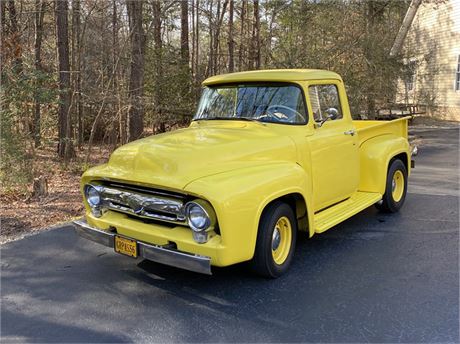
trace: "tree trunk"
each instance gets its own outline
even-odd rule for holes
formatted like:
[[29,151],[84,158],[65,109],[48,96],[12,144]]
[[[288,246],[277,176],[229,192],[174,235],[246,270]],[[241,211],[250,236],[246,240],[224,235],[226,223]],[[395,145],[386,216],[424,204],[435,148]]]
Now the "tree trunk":
[[14,51],[14,69],[17,74],[21,74],[23,70],[22,49],[21,40],[20,38],[21,34],[19,30],[16,9],[14,0],[9,0],[7,5],[9,14],[10,22],[11,44],[14,48],[13,53]]
[[70,105],[71,94],[70,91],[70,73],[69,52],[68,29],[68,0],[56,0],[55,6],[56,10],[56,25],[57,41],[58,55],[59,77],[59,83],[60,97],[58,123],[59,127],[59,138],[58,155],[66,161],[66,162],[72,158],[74,154],[71,138],[72,130],[71,126]]
[[[6,22],[6,4],[4,1],[0,1],[0,15],[1,31],[0,44],[3,48],[5,45],[6,35],[8,34]],[[4,61],[5,59],[4,55],[5,53],[3,49],[0,52],[0,61]],[[4,63],[0,63],[0,72],[2,72],[4,68]]]
[[[214,45],[214,33],[213,12],[213,0],[210,0],[209,3],[208,15],[209,29],[209,54],[208,65],[207,70],[204,77],[208,77],[209,75],[213,75],[213,69],[214,53],[213,49]],[[218,4],[219,6],[219,1]]]
[[225,14],[227,5],[229,0],[225,0],[222,6],[222,8],[220,8],[220,1],[218,2],[217,13],[217,24],[215,28],[215,31],[213,43],[213,61],[212,66],[213,74],[217,74],[221,71],[218,68],[218,63],[220,39],[220,31],[222,26],[223,20],[223,18]]
[[31,197],[40,199],[40,198],[48,196],[48,182],[46,178],[47,177],[41,176],[37,178],[34,178],[33,183],[33,189]]
[[243,62],[244,42],[244,37],[245,17],[247,5],[247,0],[243,0],[242,2],[241,9],[240,22],[241,20],[240,37],[240,43],[238,55],[238,70],[241,71],[244,69],[243,66]]
[[[366,15],[366,33],[367,37],[365,42],[364,53],[366,61],[366,72],[369,80],[373,80],[375,71],[374,64],[374,43],[376,38],[375,35],[375,25],[377,10],[375,1],[368,1],[365,7]],[[376,110],[375,107],[375,87],[374,82],[369,82],[366,92],[367,112],[369,119],[374,119]]]
[[131,0],[127,0],[127,6],[128,12],[131,43],[131,64],[129,88],[130,106],[128,114],[128,141],[132,141],[139,138],[142,134],[143,130],[143,118],[144,116],[143,101],[144,65],[145,37],[142,24],[143,14],[143,1]]
[[230,0],[229,7],[229,21],[228,25],[229,25],[228,41],[229,59],[228,65],[228,69],[230,73],[234,71],[234,49],[233,28],[233,23],[234,5],[234,1]]
[[191,36],[192,42],[190,59],[190,63],[191,73],[192,77],[195,76],[195,1],[191,0]]
[[[156,121],[162,123],[162,81],[163,77],[162,68],[162,44],[161,27],[162,23],[161,16],[161,5],[160,1],[153,1],[152,5],[153,13],[153,29],[154,51],[154,59],[155,81],[157,85],[154,89],[154,104],[158,118]],[[164,132],[163,127],[160,131]]]
[[41,142],[41,126],[40,119],[41,115],[40,110],[40,93],[39,91],[41,86],[40,81],[42,68],[41,63],[41,52],[43,32],[43,22],[45,7],[45,2],[42,0],[35,0],[35,30],[34,53],[34,62],[36,77],[36,81],[34,95],[34,123],[33,127],[34,135],[34,141],[35,147],[40,146]]
[[253,68],[258,69],[260,68],[260,21],[259,6],[259,2],[258,0],[254,0],[253,12],[254,18],[253,32],[252,43],[253,50],[252,53],[252,64]]
[[1,24],[1,28],[2,36],[4,36],[6,32],[6,4],[4,1],[0,1],[0,15],[1,21],[0,19]]
[[183,77],[182,84],[182,96],[185,101],[190,93],[190,60],[189,39],[188,16],[188,1],[180,1],[181,9],[181,55],[182,73]]
[[404,41],[411,26],[418,9],[422,2],[422,0],[412,0],[410,5],[407,11],[398,33],[396,37],[392,47],[389,54],[391,58],[399,54],[402,48]]
[[181,55],[182,63],[183,65],[188,67],[189,65],[189,41],[188,18],[188,1],[182,1],[180,2],[181,8]]
[[74,76],[73,78],[74,82],[73,86],[74,92],[74,98],[73,102],[74,106],[74,115],[76,115],[77,123],[77,141],[79,148],[83,144],[84,136],[84,125],[82,112],[81,91],[81,58],[82,50],[81,13],[81,9],[80,0],[72,0],[72,24],[73,36],[75,40],[74,45],[75,51],[71,51],[74,56],[75,65],[73,66]]
[[119,29],[118,22],[118,12],[116,0],[112,0],[112,66],[112,77],[113,83],[112,87],[117,97],[117,110],[119,122],[118,124],[119,138],[119,143],[124,145],[127,141],[127,125],[126,112],[122,110],[122,100],[120,94],[120,90],[119,85],[120,75],[118,71],[118,64],[117,62],[120,54],[118,33]]
[[195,55],[196,63],[196,70],[197,76],[198,78],[200,74],[199,67],[199,50],[200,52],[199,45],[199,20],[200,16],[199,7],[199,0],[196,0],[196,25],[195,23],[196,31],[195,37],[196,45]]
[[199,62],[199,55],[200,51],[199,42],[199,22],[200,18],[199,5],[199,0],[196,0],[196,11],[195,32],[195,81],[194,79],[195,85],[195,98],[198,99],[199,97],[200,90],[201,72]]
[[73,91],[72,98],[73,118],[76,118],[77,126],[77,131],[76,136],[78,145],[80,148],[83,142],[84,134],[82,113],[81,94],[81,12],[80,0],[73,0],[72,3],[72,75],[72,83]]

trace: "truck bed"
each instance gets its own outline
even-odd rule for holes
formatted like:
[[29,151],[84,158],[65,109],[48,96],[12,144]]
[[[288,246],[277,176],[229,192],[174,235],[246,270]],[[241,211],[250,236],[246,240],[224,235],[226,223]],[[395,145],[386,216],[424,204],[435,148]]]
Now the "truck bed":
[[382,135],[391,134],[403,137],[407,139],[408,135],[408,121],[411,117],[406,117],[402,118],[388,121],[362,120],[354,120],[353,123],[357,130],[358,138],[359,136],[360,145],[364,142],[371,138]]

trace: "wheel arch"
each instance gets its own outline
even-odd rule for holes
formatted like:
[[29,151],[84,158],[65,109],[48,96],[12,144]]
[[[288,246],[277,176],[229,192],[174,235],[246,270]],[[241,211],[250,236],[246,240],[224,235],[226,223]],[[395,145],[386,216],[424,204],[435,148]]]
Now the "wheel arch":
[[410,161],[409,154],[406,152],[402,152],[393,156],[389,161],[387,165],[387,172],[392,162],[399,159],[400,160],[403,162],[406,168],[406,170],[409,176],[410,165]]
[[310,238],[314,233],[314,229],[312,225],[309,211],[307,204],[308,204],[303,194],[299,192],[292,192],[270,198],[270,200],[266,201],[260,212],[257,229],[257,231],[262,217],[267,208],[272,204],[276,202],[281,202],[285,203],[289,205],[293,211],[297,221],[296,225],[299,231],[307,232]]

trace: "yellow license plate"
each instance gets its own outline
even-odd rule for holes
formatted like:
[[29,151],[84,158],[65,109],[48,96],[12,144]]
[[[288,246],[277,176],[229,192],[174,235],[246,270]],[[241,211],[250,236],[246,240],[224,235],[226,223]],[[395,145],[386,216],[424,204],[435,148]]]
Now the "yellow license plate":
[[114,246],[115,252],[132,257],[137,258],[138,254],[137,249],[137,242],[134,240],[129,239],[117,236],[115,236]]

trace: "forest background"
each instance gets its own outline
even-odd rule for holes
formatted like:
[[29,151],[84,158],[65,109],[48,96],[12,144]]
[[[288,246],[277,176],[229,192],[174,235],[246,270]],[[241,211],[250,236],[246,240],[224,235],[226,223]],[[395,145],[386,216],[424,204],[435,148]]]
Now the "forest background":
[[[406,0],[188,0],[184,1],[124,0],[1,0],[1,102],[1,164],[0,169],[2,213],[2,235],[19,232],[26,228],[37,228],[78,216],[81,212],[78,179],[82,172],[90,166],[104,161],[117,146],[142,137],[189,125],[201,92],[201,81],[212,75],[240,71],[279,68],[315,68],[332,70],[341,74],[346,84],[352,111],[355,116],[365,115],[370,118],[393,101],[398,79],[409,73],[400,54],[390,57],[389,53],[410,3]],[[19,209],[27,209],[27,216],[17,217]]]

